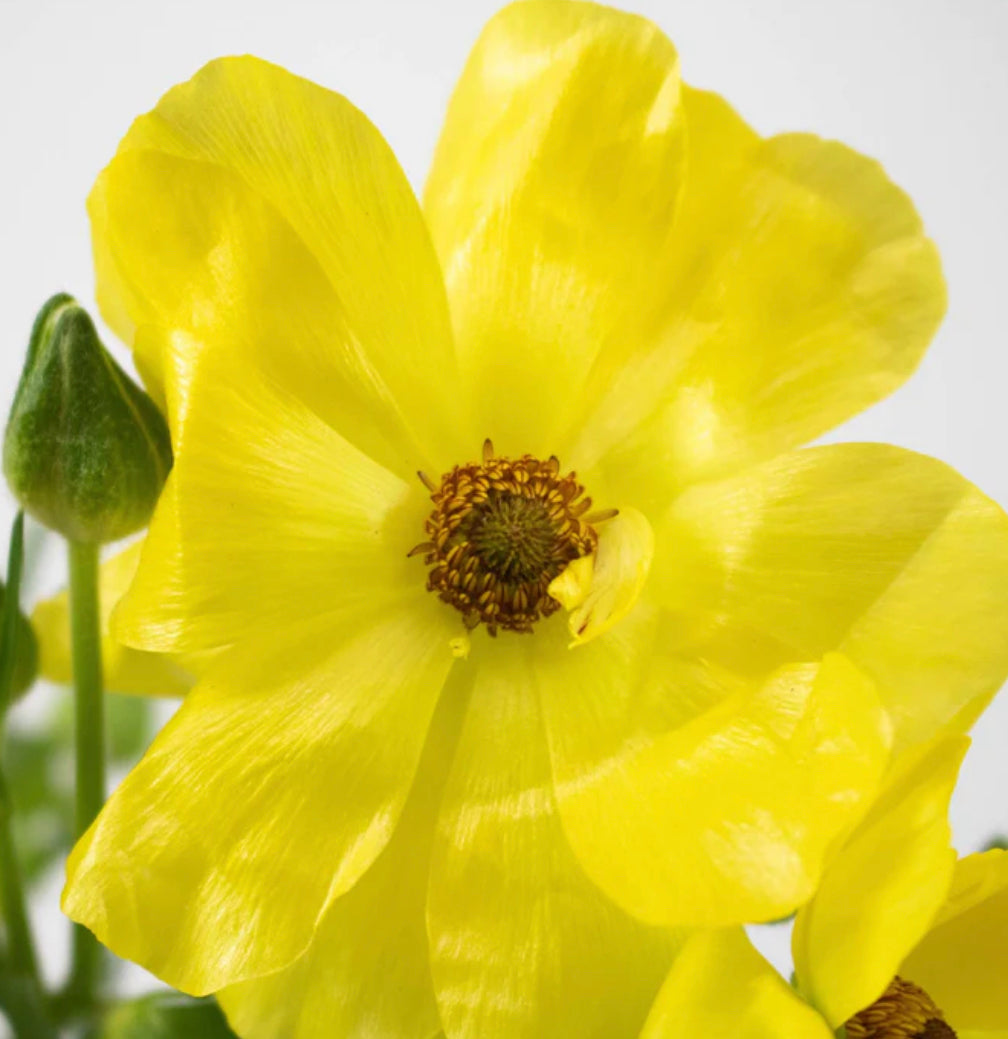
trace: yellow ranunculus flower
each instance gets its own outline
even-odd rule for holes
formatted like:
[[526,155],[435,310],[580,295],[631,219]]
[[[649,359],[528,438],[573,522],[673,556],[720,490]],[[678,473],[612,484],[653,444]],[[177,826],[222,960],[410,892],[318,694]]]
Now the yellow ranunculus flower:
[[101,306],[169,413],[176,461],[116,625],[123,642],[145,651],[217,654],[205,675],[71,856],[64,908],[114,949],[189,992],[215,991],[245,1037],[457,1037],[635,1036],[680,941],[674,927],[777,917],[810,898],[829,848],[865,813],[890,755],[975,718],[1008,672],[1008,521],[995,505],[941,463],[890,447],[862,444],[791,450],[894,389],[915,366],[945,308],[939,261],[911,204],[872,161],[806,134],[760,139],[717,97],[682,86],[672,44],[648,21],[589,4],[530,1],[507,8],[487,26],[455,91],[421,209],[379,132],[344,99],[252,57],[215,61],[134,124],[90,198]]
[[1004,998],[1008,966],[1008,854],[998,849],[956,860],[948,840],[947,807],[966,742],[962,737],[942,740],[902,762],[872,810],[828,865],[817,894],[797,915],[793,937],[795,980],[792,989],[759,954],[739,928],[696,933],[675,961],[640,1039],[671,1039],[698,1034],[708,1039],[831,1039],[837,1033],[852,1039],[1000,1039],[1008,1038],[1008,1001]]

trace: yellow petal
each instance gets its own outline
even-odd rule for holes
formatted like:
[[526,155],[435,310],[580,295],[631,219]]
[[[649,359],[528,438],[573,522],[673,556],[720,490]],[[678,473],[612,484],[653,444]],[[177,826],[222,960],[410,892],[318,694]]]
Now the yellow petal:
[[1008,1033],[1008,1002],[1005,997],[1005,982],[1008,975],[1008,854],[1000,849],[965,857],[957,863],[949,896],[932,929],[902,965],[901,973],[927,990],[961,1037],[974,1031],[988,1038]]
[[63,909],[119,955],[140,963],[175,987],[197,995],[284,967],[305,950],[329,901],[349,889],[387,843],[409,790],[436,700],[452,662],[442,609],[422,591],[396,606],[341,626],[305,620],[296,637],[261,646],[259,654],[238,664],[225,660],[189,696],[139,764],[123,782],[70,857]]
[[690,939],[676,960],[650,1014],[640,1039],[681,1039],[686,1036],[707,1039],[832,1039],[833,1034],[819,1015],[805,1004],[753,947],[741,929],[698,932]]
[[[404,475],[427,463],[420,450],[442,448],[450,434],[455,366],[444,292],[437,263],[419,207],[398,164],[374,126],[343,98],[258,59],[243,57],[213,61],[188,82],[169,91],[152,112],[136,121],[89,199],[101,311],[134,348],[142,374],[164,386],[174,427],[178,426],[172,383],[185,383],[188,370],[206,350],[230,349],[247,364],[263,367],[277,383],[335,425],[344,436]],[[240,385],[243,365],[236,363],[231,379]]]
[[951,736],[903,762],[868,815],[830,863],[811,902],[797,913],[792,942],[798,988],[835,1029],[882,994],[903,960],[928,929],[948,890],[955,860],[947,817],[948,805],[968,739]]
[[576,559],[550,586],[549,592],[569,610],[568,627],[574,639],[572,646],[583,645],[609,630],[627,615],[637,602],[646,582],[654,552],[654,535],[648,520],[637,509],[625,508],[615,517],[600,524],[597,552],[585,562]]
[[[112,637],[110,625],[111,612],[133,579],[139,559],[142,542],[138,541],[105,560],[101,566],[99,591],[102,663],[105,688],[113,692],[167,696],[183,696],[195,682],[194,675],[207,665],[192,656],[183,660],[172,656],[130,649]],[[39,641],[39,674],[50,681],[65,684],[72,683],[72,665],[67,591],[64,590],[36,605],[32,615],[32,624]]]
[[759,140],[718,97],[684,89],[683,100],[688,142],[686,188],[676,224],[670,261],[652,274],[652,288],[664,301],[662,320],[648,337],[627,340],[619,358],[597,366],[586,399],[597,384],[604,395],[585,421],[576,453],[582,465],[599,457],[619,496],[644,507],[695,480],[725,473],[805,442],[889,394],[912,373],[945,311],[945,290],[936,248],[925,236],[912,203],[876,163],[837,143],[800,133]]
[[615,901],[640,918],[655,923],[714,926],[781,917],[812,894],[829,845],[856,820],[877,785],[887,758],[888,727],[870,682],[842,657],[829,657],[821,665],[794,665],[780,670],[759,688],[695,662],[689,664],[661,650],[670,630],[663,624],[648,624],[639,611],[610,634],[575,652],[539,654],[538,677],[560,812],[571,845],[588,874]]
[[247,371],[236,386],[233,369],[221,355],[204,357],[188,384],[185,435],[144,544],[136,580],[114,616],[115,635],[131,646],[159,651],[206,650],[243,643],[251,645],[298,625],[308,610],[316,620],[330,614],[334,622],[397,596],[403,588],[422,588],[422,578],[406,554],[418,539],[427,507],[419,480],[406,483],[355,449],[302,402],[281,392],[259,372]]
[[454,93],[424,195],[425,209],[445,274],[463,379],[470,399],[475,433],[510,453],[563,454],[562,438],[583,406],[583,390],[596,358],[613,343],[621,343],[647,324],[658,302],[652,270],[671,232],[681,185],[684,142],[677,57],[670,42],[646,20],[594,4],[535,1],[508,5],[484,28]]
[[334,901],[321,921],[310,948],[292,965],[276,973],[228,987],[217,994],[233,1028],[245,1039],[427,1039],[441,1033],[431,980],[426,925],[426,908],[429,862],[439,804],[471,686],[472,669],[455,668],[447,682],[431,724],[413,786],[393,836],[376,861],[352,889]]
[[545,1036],[604,1036],[608,1039],[635,1039],[676,946],[673,934],[636,923],[611,903],[584,876],[566,843],[557,814],[535,689],[534,662],[524,639],[482,643],[472,696],[445,793],[431,867],[428,917],[433,979],[445,1033],[455,1039],[541,1039]]
[[837,648],[872,676],[896,727],[897,747],[930,739],[938,727],[953,723],[960,731],[974,720],[1008,673],[1008,520],[1000,508],[943,463],[896,448],[869,444],[843,444],[790,453],[734,478],[692,488],[680,497],[656,531],[657,552],[649,584],[678,618],[678,648],[759,675],[790,660],[812,659]]

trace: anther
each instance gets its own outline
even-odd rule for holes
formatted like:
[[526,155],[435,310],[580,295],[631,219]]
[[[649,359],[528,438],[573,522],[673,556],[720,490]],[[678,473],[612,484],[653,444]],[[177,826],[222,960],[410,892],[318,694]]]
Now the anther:
[[422,554],[428,553],[436,549],[436,545],[432,542],[427,541],[419,544],[413,547],[407,554],[407,558]]
[[417,475],[421,481],[433,494],[437,489],[437,485],[422,471],[418,470]]
[[610,508],[590,513],[583,518],[582,522],[595,525],[599,524],[614,518],[619,514],[619,510],[615,508]]
[[482,448],[482,455],[484,466],[494,457],[494,449],[492,441],[490,438],[486,438],[483,443]]
[[846,1036],[850,1039],[955,1039],[956,1033],[947,1023],[941,1011],[926,992],[918,986],[897,976],[893,978],[886,990],[875,1002],[848,1020],[845,1025]]

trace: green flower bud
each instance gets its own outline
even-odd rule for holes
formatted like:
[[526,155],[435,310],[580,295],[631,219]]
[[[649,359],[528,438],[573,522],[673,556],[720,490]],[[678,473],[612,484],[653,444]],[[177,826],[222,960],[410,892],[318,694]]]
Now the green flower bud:
[[101,1039],[235,1039],[234,1034],[228,1027],[220,1009],[212,998],[196,999],[177,993],[157,993],[118,1006],[109,1014],[100,1033]]
[[50,299],[38,314],[31,335],[27,357],[6,427],[3,468],[11,490],[26,510],[44,524],[76,542],[98,543],[116,540],[146,526],[173,460],[166,421],[148,396],[130,379],[105,350],[87,313],[70,297],[62,293]]

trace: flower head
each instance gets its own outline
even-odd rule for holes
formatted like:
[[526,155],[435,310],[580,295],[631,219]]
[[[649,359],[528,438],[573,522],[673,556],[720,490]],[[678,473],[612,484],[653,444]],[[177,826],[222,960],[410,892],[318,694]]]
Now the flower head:
[[957,860],[949,844],[948,803],[966,740],[941,739],[898,767],[864,821],[832,857],[819,891],[798,913],[793,934],[794,987],[789,986],[755,950],[740,929],[705,932],[693,937],[675,962],[640,1039],[660,1039],[685,1034],[702,1034],[712,1039],[734,1039],[738,1036],[825,1039],[841,1033],[848,1039],[949,1039],[956,1036],[996,1036],[1008,1029],[1004,989],[1008,952],[1003,933],[1008,922],[1008,854],[998,849]]
[[976,716],[1008,671],[1008,647],[991,635],[1008,621],[1008,522],[997,507],[942,464],[893,448],[863,444],[790,450],[893,389],[915,366],[945,307],[938,259],[910,203],[873,162],[806,134],[760,140],[720,98],[681,85],[673,46],[650,22],[598,6],[545,1],[508,6],[483,32],[453,97],[421,209],[379,132],[343,98],[251,57],[214,62],[136,122],[90,196],[101,307],[166,405],[177,459],[116,622],[123,641],[146,651],[214,654],[202,680],[71,856],[64,907],[114,949],[190,992],[217,991],[237,1030],[250,1037],[635,1035],[686,925],[775,918],[811,896],[828,849],[866,810],[890,755]]

